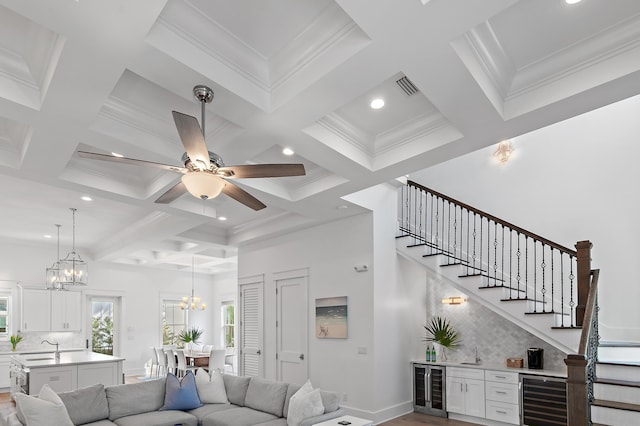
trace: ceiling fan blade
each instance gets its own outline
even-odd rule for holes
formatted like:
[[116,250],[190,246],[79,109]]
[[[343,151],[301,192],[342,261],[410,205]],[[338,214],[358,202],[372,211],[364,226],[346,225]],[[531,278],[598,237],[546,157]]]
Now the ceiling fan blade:
[[187,192],[185,185],[180,181],[175,185],[168,190],[157,199],[156,198],[155,203],[165,204],[169,204],[182,195]]
[[200,168],[209,169],[210,165],[209,155],[201,129],[196,118],[176,111],[172,111],[175,123],[180,137],[188,156],[195,165]]
[[227,166],[217,169],[217,173],[227,178],[252,178],[275,177],[301,176],[306,174],[303,164],[256,164],[254,165],[245,165]]
[[123,164],[139,165],[157,168],[164,170],[167,170],[179,173],[186,173],[187,169],[186,168],[169,165],[142,160],[103,154],[83,151],[77,151],[80,157],[98,160],[113,162]]
[[244,190],[232,183],[227,181],[222,191],[224,193],[239,202],[257,211],[262,209],[267,206]]

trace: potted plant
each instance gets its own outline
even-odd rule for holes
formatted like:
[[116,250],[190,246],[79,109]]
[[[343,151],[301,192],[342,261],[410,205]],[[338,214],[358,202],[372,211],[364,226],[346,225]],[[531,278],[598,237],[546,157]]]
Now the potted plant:
[[425,337],[423,340],[427,342],[433,342],[436,348],[437,356],[439,361],[447,361],[447,350],[452,350],[458,347],[461,342],[460,337],[456,331],[454,331],[448,319],[438,316],[434,316],[428,324],[424,326],[426,333]]
[[189,345],[189,350],[191,350],[191,343],[198,343],[204,331],[195,326],[189,329],[183,330],[179,333],[178,338],[181,341],[185,343],[185,345]]
[[22,336],[18,335],[11,335],[10,338],[10,342],[12,346],[12,351],[16,351],[17,344],[22,341]]

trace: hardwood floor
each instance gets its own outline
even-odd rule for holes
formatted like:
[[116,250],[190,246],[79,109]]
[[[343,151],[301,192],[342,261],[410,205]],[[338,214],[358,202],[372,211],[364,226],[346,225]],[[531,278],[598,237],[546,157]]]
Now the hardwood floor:
[[411,413],[381,424],[381,426],[467,426],[474,425],[476,424],[461,421],[448,419],[417,413]]

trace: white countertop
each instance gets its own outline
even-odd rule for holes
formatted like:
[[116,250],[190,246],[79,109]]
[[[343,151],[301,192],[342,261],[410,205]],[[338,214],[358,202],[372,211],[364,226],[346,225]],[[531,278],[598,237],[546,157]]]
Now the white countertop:
[[547,376],[564,378],[568,377],[566,371],[520,368],[510,368],[501,363],[481,363],[476,365],[472,364],[464,364],[457,362],[435,362],[413,361],[414,364],[437,365],[451,367],[471,368],[478,369],[500,371],[507,371],[522,374]]
[[[21,355],[36,354],[40,354],[53,353],[52,349],[46,349],[41,349],[22,350],[10,351],[0,351],[0,356],[5,355],[17,356]],[[85,351],[85,348],[60,348],[59,352]]]
[[123,361],[123,358],[86,351],[64,352],[60,352],[60,361],[56,362],[54,358],[54,353],[52,352],[37,354],[18,355],[12,357],[15,361],[30,369],[65,365],[70,365],[87,364],[109,362]]

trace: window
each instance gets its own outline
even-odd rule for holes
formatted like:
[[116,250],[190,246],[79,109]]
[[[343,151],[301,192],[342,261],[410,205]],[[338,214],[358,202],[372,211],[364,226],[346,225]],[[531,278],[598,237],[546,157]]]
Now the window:
[[9,334],[9,320],[10,316],[9,301],[9,296],[0,296],[0,337],[7,337]]
[[233,301],[226,301],[228,302],[223,302],[221,307],[222,319],[223,328],[222,333],[225,348],[231,348],[235,347],[234,332],[235,334],[235,307]]
[[178,335],[184,330],[186,329],[186,311],[181,309],[179,305],[181,301],[179,300],[162,300],[162,341],[163,345],[174,345],[177,347],[181,347],[185,344],[178,339]]

